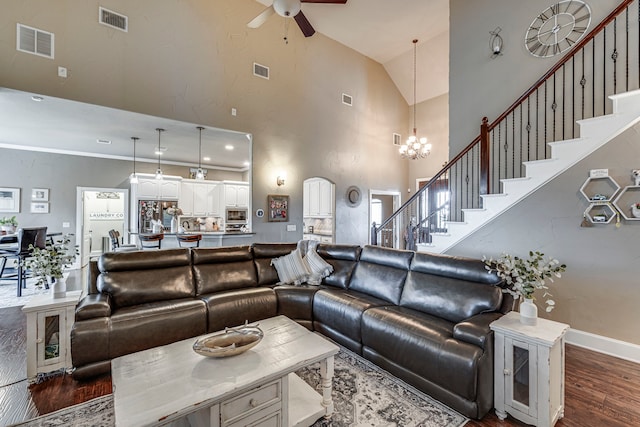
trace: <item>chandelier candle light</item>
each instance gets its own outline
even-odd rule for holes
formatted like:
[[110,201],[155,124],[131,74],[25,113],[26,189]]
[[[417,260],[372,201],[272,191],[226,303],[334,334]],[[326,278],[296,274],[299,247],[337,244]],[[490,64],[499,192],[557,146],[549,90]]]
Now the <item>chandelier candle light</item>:
[[416,50],[418,39],[413,39],[414,49],[414,55],[413,104],[413,134],[408,138],[404,144],[399,147],[399,152],[402,157],[414,160],[421,158],[426,158],[431,152],[432,145],[427,143],[427,137],[422,137],[418,138],[417,134],[416,121],[416,71],[417,67],[416,62]]

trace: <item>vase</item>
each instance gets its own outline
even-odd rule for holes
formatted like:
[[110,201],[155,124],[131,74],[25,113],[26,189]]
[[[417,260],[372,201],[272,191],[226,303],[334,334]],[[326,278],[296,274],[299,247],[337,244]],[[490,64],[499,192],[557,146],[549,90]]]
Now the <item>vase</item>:
[[66,297],[66,277],[58,278],[53,278],[47,275],[47,279],[51,295],[55,299],[62,298]]
[[178,231],[178,222],[176,217],[173,217],[171,220],[171,233],[177,233]]
[[534,303],[532,298],[525,298],[521,301],[519,310],[520,314],[520,322],[525,325],[534,326],[537,324],[538,312],[538,308]]

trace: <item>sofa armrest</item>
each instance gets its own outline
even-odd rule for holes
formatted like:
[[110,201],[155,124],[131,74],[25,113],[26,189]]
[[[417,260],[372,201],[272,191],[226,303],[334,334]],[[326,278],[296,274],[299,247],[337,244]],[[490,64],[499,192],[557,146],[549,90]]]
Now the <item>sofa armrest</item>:
[[467,319],[455,325],[453,331],[453,338],[470,343],[485,349],[486,342],[491,330],[489,324],[501,317],[504,314],[497,312],[493,312],[489,313],[482,313]]
[[77,321],[100,317],[109,317],[111,314],[111,300],[110,295],[99,293],[97,294],[90,294],[84,297],[78,304],[75,311],[75,320]]

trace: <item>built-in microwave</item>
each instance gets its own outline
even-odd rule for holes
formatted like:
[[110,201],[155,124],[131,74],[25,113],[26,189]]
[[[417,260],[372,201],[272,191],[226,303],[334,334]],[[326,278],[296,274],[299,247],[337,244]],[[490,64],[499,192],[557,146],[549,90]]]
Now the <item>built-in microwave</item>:
[[247,224],[248,218],[248,208],[226,208],[226,217],[225,215],[226,224]]

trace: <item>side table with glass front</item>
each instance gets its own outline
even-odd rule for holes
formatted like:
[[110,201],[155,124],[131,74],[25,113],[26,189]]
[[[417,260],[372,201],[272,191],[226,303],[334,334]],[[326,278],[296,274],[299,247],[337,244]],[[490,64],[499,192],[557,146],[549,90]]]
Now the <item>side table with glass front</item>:
[[519,312],[512,312],[491,323],[490,327],[495,333],[494,402],[496,414],[503,421],[509,414],[520,421],[540,427],[552,427],[564,414],[564,378],[565,352],[564,337],[569,328],[569,325],[545,319],[538,318],[535,326],[522,325]]
[[27,318],[26,342],[27,346],[27,376],[30,382],[35,381],[39,373],[48,373],[58,370],[72,368],[70,344],[70,333],[74,322],[75,308],[79,300],[81,291],[67,292],[67,297],[59,298],[53,298],[50,294],[33,296],[30,300],[22,309]]

